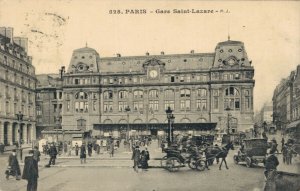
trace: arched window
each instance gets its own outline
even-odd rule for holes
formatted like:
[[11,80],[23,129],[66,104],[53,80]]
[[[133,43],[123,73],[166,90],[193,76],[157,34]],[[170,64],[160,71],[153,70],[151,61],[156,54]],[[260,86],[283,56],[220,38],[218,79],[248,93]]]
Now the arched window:
[[104,91],[103,96],[104,99],[113,99],[113,92],[110,90],[106,90],[108,91]]
[[174,90],[172,89],[168,89],[164,91],[165,97],[166,98],[174,98]]
[[150,90],[149,92],[149,96],[150,100],[152,98],[158,98],[158,90]]
[[85,131],[86,129],[86,120],[82,119],[78,119],[77,122],[77,129]]
[[203,88],[201,88],[197,90],[197,96],[200,97],[207,97],[207,90]]
[[88,112],[88,94],[85,92],[79,92],[75,94],[75,111],[80,113],[87,112]]
[[191,96],[191,92],[190,89],[181,89],[180,91],[180,95],[181,99],[183,97],[190,97]]
[[134,98],[136,99],[143,98],[143,91],[141,90],[136,90],[132,93],[134,93]]
[[124,99],[128,98],[128,91],[123,90],[119,91],[119,95],[118,93],[119,99]]
[[180,92],[180,109],[183,110],[190,110],[191,108],[191,103],[190,96],[191,98],[191,93],[190,89],[181,89]]
[[238,89],[234,87],[230,87],[225,90],[224,105],[224,110],[228,108],[230,108],[232,110],[240,110],[240,94]]

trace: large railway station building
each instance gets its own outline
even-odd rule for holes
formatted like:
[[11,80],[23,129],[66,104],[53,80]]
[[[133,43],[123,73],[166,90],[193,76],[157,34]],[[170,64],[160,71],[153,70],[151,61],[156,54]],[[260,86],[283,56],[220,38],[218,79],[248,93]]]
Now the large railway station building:
[[[162,135],[167,128],[166,108],[170,107],[173,111],[175,132],[181,132],[198,133],[204,130],[216,129],[236,133],[253,127],[253,107],[254,69],[247,55],[243,42],[229,40],[217,44],[214,53],[196,53],[192,51],[187,54],[166,54],[162,51],[160,55],[151,55],[147,53],[142,56],[123,56],[119,54],[115,57],[103,57],[95,50],[87,46],[73,51],[69,66],[61,69],[60,76],[46,75],[37,76],[40,82],[37,86],[37,92],[40,102],[37,100],[37,112],[49,114],[46,128],[43,114],[37,116],[38,126],[44,135],[55,134],[59,130],[66,136],[70,138],[84,135],[97,136],[108,136],[123,137],[129,129],[131,134],[146,135]],[[50,100],[44,102],[45,97]]]

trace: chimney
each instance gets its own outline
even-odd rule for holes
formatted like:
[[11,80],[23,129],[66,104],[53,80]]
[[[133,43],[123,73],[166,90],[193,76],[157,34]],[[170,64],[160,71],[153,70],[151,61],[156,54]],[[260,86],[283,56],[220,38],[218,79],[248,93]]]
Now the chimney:
[[13,43],[13,28],[11,27],[6,27],[8,28],[4,27],[0,27],[0,34],[10,39],[10,43]]
[[297,68],[297,75],[300,75],[300,65],[298,65]]
[[149,52],[146,52],[146,56],[149,56],[150,55]]
[[165,54],[164,51],[161,51],[161,55],[164,55]]
[[194,54],[194,50],[191,50],[190,53],[193,54]]
[[121,54],[117,53],[117,57],[121,57]]
[[26,53],[27,53],[28,49],[28,39],[27,38],[19,37],[14,37],[13,39],[14,43],[15,43],[23,48]]

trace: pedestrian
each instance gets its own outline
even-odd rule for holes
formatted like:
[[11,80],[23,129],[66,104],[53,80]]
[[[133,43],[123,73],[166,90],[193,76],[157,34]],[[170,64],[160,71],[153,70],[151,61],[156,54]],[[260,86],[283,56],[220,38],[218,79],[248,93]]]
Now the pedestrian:
[[78,143],[76,141],[75,148],[75,152],[76,156],[78,156],[79,148]]
[[41,154],[40,151],[39,151],[37,146],[35,146],[33,152],[33,157],[37,162],[37,164],[40,160],[40,158]]
[[63,145],[63,150],[65,155],[67,155],[68,151],[68,146],[67,142],[64,142]]
[[28,181],[27,186],[27,191],[37,191],[38,177],[39,177],[38,172],[38,164],[37,160],[34,159],[34,150],[30,150],[29,152],[29,156],[25,157],[24,164],[23,174],[22,179],[24,179]]
[[92,152],[93,146],[91,142],[89,142],[88,145],[88,154],[90,158],[92,156]]
[[83,142],[80,148],[80,153],[81,165],[83,162],[86,163],[86,150],[85,145]]
[[282,148],[281,153],[284,147],[285,143],[285,142],[284,138],[282,138],[281,142]]
[[162,153],[163,153],[165,148],[165,144],[163,140],[161,141],[161,145]]
[[49,149],[49,153],[50,159],[48,165],[45,167],[50,167],[51,163],[52,165],[56,165],[55,164],[56,157],[58,153],[54,143],[52,143],[50,148]]
[[139,146],[136,146],[134,150],[133,149],[132,160],[134,161],[134,165],[133,167],[135,172],[138,172],[138,167],[140,160],[140,153]]
[[291,145],[289,145],[287,149],[287,158],[286,158],[288,166],[289,165],[293,164],[292,163],[293,151]]
[[141,153],[140,161],[141,167],[143,170],[147,170],[148,168],[148,160],[150,160],[150,156],[148,151],[146,147],[145,150],[144,149]]
[[99,156],[100,153],[100,146],[97,142],[96,147],[96,151]]
[[271,149],[269,153],[269,155],[266,159],[265,164],[265,170],[264,174],[266,178],[266,182],[265,186],[264,191],[271,191],[276,190],[275,179],[277,167],[279,164],[279,162],[276,156],[275,155],[275,149]]
[[110,145],[110,157],[113,157],[114,153],[114,145],[113,140]]
[[21,176],[20,168],[16,154],[16,149],[13,149],[11,154],[9,155],[8,162],[8,171],[7,169],[5,173],[6,175],[6,179],[8,180],[10,175],[15,176],[16,180],[20,180],[20,174]]
[[72,151],[73,147],[72,149],[72,145],[73,144],[69,143],[68,148],[68,156],[71,156]]

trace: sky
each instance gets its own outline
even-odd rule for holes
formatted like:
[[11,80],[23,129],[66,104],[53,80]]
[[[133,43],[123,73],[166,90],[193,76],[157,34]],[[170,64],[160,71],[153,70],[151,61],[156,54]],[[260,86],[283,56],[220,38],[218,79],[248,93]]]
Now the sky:
[[[178,0],[132,1],[102,1],[88,0],[84,1],[74,0],[51,0],[46,1],[32,0],[0,0],[0,26],[14,27],[14,36],[28,37],[29,43],[29,53],[33,58],[33,64],[36,69],[36,74],[51,73],[57,73],[61,66],[68,67],[73,50],[87,45],[97,50],[101,57],[111,57],[119,53],[123,56],[129,56],[144,55],[147,51],[151,54],[159,54],[163,51],[167,54],[189,53],[191,49],[198,53],[213,52],[218,42],[226,41],[229,33],[231,39],[245,42],[245,48],[255,70],[254,110],[259,110],[265,102],[272,101],[273,90],[280,82],[282,78],[287,78],[300,62],[300,1],[211,1],[182,1]],[[215,13],[173,13],[173,9],[213,10]],[[126,14],[126,10],[133,10],[131,9],[146,10],[146,14]],[[115,10],[119,10],[124,14],[109,14]],[[156,13],[156,10],[164,11],[169,13]]]

